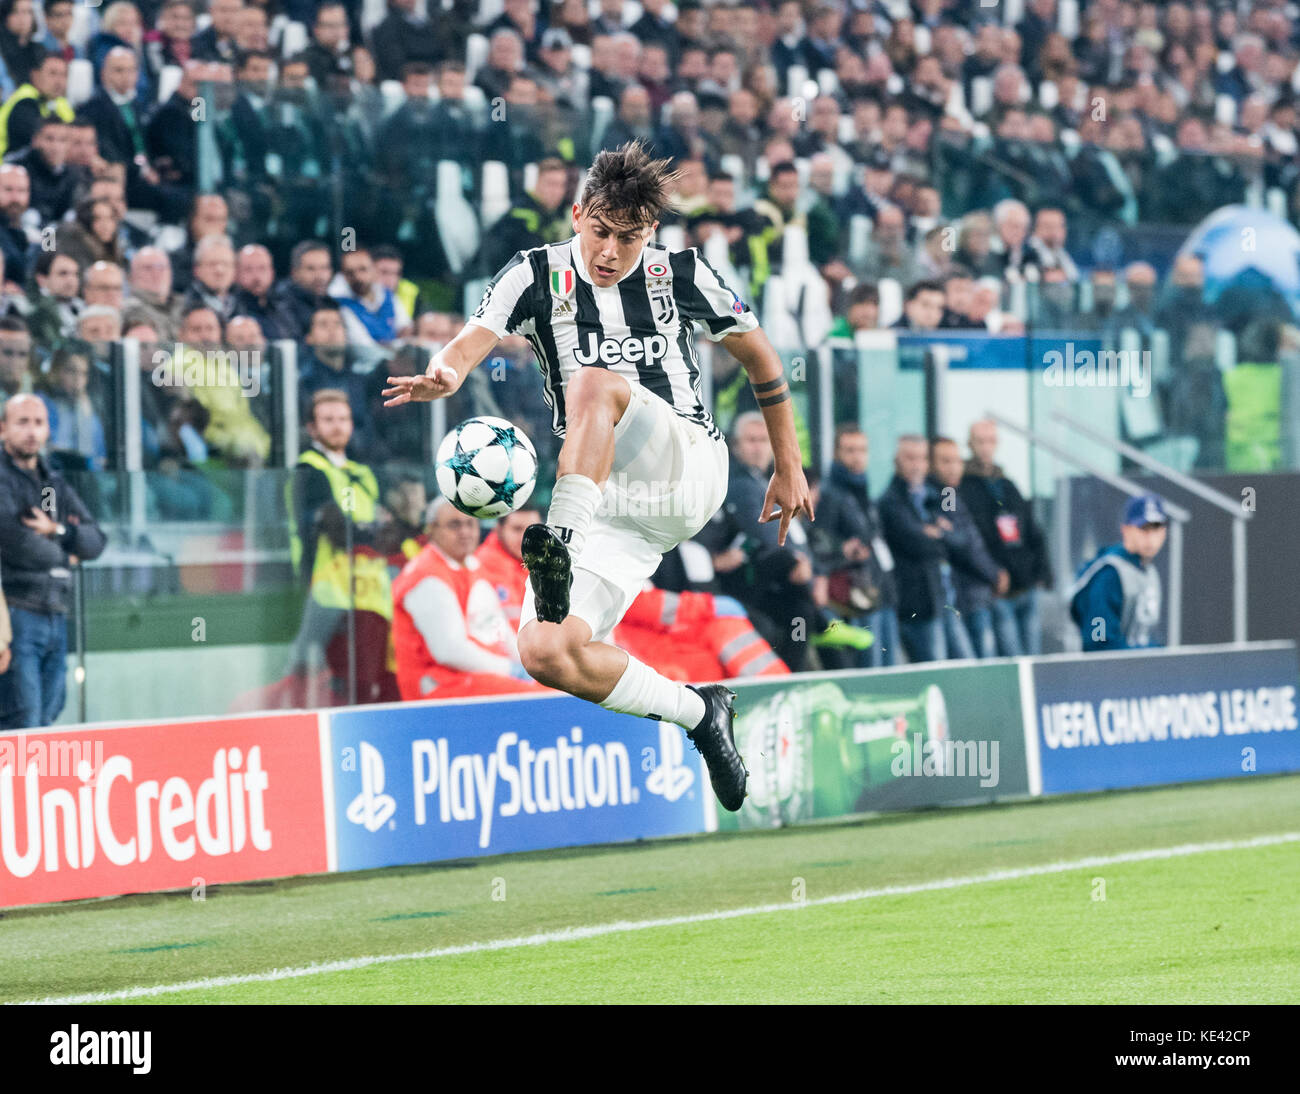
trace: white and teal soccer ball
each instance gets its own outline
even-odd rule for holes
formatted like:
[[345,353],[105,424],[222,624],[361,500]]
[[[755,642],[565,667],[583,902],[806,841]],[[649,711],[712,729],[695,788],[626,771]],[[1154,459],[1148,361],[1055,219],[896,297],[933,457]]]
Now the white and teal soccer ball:
[[459,510],[480,519],[498,518],[521,507],[531,495],[536,481],[537,457],[533,444],[522,431],[503,418],[480,416],[462,422],[445,436],[438,448],[436,460],[436,476],[440,490]]

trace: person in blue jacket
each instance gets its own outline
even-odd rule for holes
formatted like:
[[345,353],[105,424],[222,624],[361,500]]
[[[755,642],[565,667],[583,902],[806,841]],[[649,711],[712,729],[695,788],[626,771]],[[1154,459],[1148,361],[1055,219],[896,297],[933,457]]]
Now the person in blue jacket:
[[1081,569],[1068,595],[1072,617],[1080,629],[1084,651],[1133,649],[1160,646],[1154,634],[1161,612],[1161,585],[1154,561],[1166,542],[1169,518],[1162,499],[1152,494],[1130,499],[1123,512],[1120,543],[1106,547]]

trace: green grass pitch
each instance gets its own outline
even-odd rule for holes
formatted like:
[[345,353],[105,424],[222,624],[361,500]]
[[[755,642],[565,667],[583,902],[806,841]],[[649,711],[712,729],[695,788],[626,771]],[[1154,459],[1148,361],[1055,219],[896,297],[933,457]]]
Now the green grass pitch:
[[[7,911],[0,923],[0,1002],[57,998],[204,981],[200,986],[136,998],[147,1003],[539,1002],[1298,1003],[1300,994],[1300,775],[868,818],[833,825],[591,848],[209,889],[201,902],[187,892]],[[1219,849],[1200,847],[1289,834],[1290,840]],[[302,975],[303,967],[331,963],[344,966]],[[1178,855],[1139,857],[1136,853],[1181,848]],[[571,928],[591,928],[584,937],[553,937]],[[299,970],[285,979],[266,979],[270,970]],[[398,957],[357,967],[357,958]]]

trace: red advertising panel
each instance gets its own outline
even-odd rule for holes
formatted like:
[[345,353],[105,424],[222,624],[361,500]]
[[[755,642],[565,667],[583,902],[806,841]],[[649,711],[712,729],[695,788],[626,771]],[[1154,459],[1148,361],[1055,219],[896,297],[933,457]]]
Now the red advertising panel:
[[328,870],[317,715],[311,713],[125,727],[87,727],[0,734],[0,907],[319,872]]

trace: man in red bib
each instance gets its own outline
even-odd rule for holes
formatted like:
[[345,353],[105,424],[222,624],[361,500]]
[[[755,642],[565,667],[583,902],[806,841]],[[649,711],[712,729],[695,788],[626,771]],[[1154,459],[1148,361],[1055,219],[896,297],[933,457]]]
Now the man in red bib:
[[479,521],[455,509],[447,499],[439,497],[430,505],[427,520],[430,543],[403,568],[393,583],[394,610],[393,627],[399,689],[404,700],[459,697],[511,693],[546,693],[550,690],[528,678],[519,660],[514,629],[507,619],[493,583],[486,578],[474,552],[479,540]]

